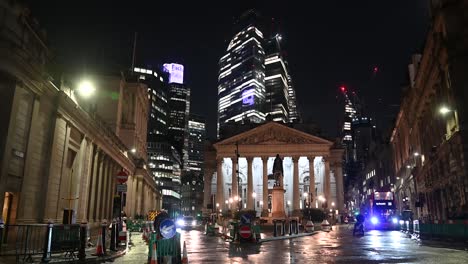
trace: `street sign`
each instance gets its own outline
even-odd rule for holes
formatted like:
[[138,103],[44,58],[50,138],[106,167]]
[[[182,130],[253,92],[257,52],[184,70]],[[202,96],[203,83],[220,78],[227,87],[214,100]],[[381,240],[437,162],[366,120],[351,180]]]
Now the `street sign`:
[[118,183],[122,184],[126,182],[128,179],[128,173],[123,170],[122,170],[118,172],[116,178]]
[[163,237],[167,239],[169,239],[173,237],[175,235],[176,231],[176,227],[174,221],[170,219],[164,219],[160,224],[160,232]]
[[117,186],[117,192],[127,192],[127,185],[125,184],[119,184],[115,185]]
[[242,225],[239,230],[239,233],[242,238],[247,239],[251,237],[251,229],[249,225]]
[[251,222],[251,215],[249,214],[242,214],[240,218],[241,224],[250,224]]

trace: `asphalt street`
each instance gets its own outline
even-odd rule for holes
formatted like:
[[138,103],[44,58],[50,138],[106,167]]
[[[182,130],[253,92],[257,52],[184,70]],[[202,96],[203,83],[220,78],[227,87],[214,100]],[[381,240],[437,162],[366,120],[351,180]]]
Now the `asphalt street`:
[[[353,237],[351,228],[345,226],[340,226],[329,232],[319,232],[315,235],[298,238],[266,242],[259,244],[246,244],[238,245],[229,243],[218,237],[207,236],[200,230],[181,231],[181,242],[186,241],[189,263],[279,263],[283,264],[292,263],[438,263],[468,263],[468,251],[464,249],[453,249],[442,247],[437,243],[432,243],[431,246],[422,244],[415,240],[408,238],[399,231],[379,231],[375,230],[369,231],[362,237]],[[147,247],[141,239],[141,235],[133,235],[132,240],[134,244],[126,256],[116,259],[115,263],[146,263],[147,257]]]

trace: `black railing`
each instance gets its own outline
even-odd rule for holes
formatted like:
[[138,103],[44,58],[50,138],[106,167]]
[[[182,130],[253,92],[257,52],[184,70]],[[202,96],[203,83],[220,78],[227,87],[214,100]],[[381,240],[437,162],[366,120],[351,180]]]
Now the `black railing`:
[[[46,224],[31,224],[27,225],[5,225],[3,230],[0,229],[2,243],[0,243],[0,257],[15,257],[17,263],[29,262],[33,262],[40,258],[42,262],[46,262],[53,258],[59,258],[74,259],[78,257],[76,253],[80,250],[80,225]],[[81,231],[86,233],[86,226]]]

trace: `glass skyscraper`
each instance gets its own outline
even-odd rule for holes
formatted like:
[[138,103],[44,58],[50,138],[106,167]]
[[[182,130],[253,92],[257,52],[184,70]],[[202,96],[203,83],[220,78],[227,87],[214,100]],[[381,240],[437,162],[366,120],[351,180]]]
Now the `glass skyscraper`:
[[266,39],[261,30],[260,16],[254,10],[249,10],[240,17],[236,24],[238,30],[229,44],[226,52],[219,61],[218,94],[218,121],[217,126],[218,138],[223,134],[223,129],[233,123],[263,123],[269,116],[272,120],[286,123],[299,121],[300,118],[296,103],[296,96],[289,72],[287,62],[284,57],[281,48],[281,36],[277,33]]

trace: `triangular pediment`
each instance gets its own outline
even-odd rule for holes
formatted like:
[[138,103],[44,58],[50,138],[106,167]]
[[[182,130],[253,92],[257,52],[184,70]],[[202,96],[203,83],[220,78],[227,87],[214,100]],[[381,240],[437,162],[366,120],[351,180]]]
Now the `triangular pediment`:
[[286,144],[290,145],[295,144],[303,144],[326,145],[333,146],[332,142],[324,139],[301,131],[275,122],[270,122],[252,129],[221,141],[213,145],[216,146],[237,144],[242,145],[277,145]]

